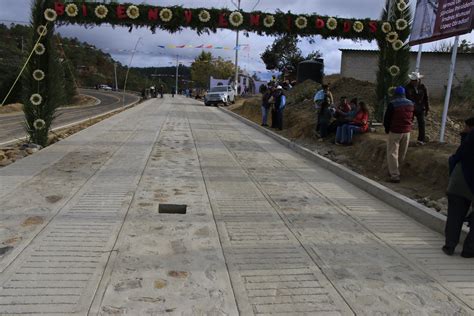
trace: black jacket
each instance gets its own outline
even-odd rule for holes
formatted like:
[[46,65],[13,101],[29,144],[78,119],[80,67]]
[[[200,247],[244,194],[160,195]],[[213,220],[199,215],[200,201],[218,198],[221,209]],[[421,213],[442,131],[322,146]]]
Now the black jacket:
[[454,155],[449,158],[449,162],[450,174],[453,170],[457,163],[461,163],[464,177],[472,193],[474,194],[474,129],[470,133],[462,135],[462,140],[461,144]]
[[415,105],[415,111],[418,112],[424,112],[429,110],[429,102],[428,93],[426,87],[422,84],[419,85],[417,89],[410,84],[408,84],[405,88],[406,94],[406,98],[412,101]]

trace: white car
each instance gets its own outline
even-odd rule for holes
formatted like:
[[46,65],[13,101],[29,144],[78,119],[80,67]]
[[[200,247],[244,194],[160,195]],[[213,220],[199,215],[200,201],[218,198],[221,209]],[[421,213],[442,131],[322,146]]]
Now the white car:
[[108,91],[112,91],[113,90],[110,86],[106,85],[100,85],[99,88],[100,89]]
[[206,106],[222,104],[225,106],[231,103],[235,103],[235,91],[233,87],[231,86],[216,86],[218,87],[211,88],[211,90],[206,94],[204,98],[204,102]]

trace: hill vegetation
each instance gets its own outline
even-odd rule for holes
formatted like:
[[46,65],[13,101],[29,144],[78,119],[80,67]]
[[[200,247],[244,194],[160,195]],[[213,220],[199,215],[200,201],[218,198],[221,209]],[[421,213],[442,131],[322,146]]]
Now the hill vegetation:
[[[66,38],[56,35],[55,42],[60,60],[60,69],[65,87],[63,104],[68,104],[77,92],[77,88],[94,87],[99,84],[105,84],[115,88],[114,64],[117,64],[118,89],[123,89],[127,67],[114,60],[110,54],[105,53],[89,43],[82,42],[76,38]],[[4,99],[15,80],[28,55],[27,47],[32,36],[32,31],[30,26],[0,24],[0,103]],[[126,90],[139,91],[153,85],[163,84],[168,91],[175,85],[175,67],[153,67],[151,68],[131,68],[129,73]],[[22,84],[21,79],[16,85],[5,104],[21,102]],[[190,67],[180,66],[180,80],[184,80],[185,87],[190,84],[191,74]]]

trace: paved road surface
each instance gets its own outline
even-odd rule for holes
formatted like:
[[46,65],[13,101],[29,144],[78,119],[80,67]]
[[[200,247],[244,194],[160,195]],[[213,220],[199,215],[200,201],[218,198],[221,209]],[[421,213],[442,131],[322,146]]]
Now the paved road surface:
[[[59,110],[59,116],[53,124],[53,128],[62,126],[89,118],[119,108],[124,104],[127,105],[136,101],[139,99],[136,95],[125,94],[125,103],[122,102],[122,94],[110,92],[91,90],[80,90],[81,93],[95,97],[102,102],[96,106],[65,108]],[[15,114],[0,115],[0,144],[6,142],[23,137],[26,135],[24,130],[23,123],[24,116],[22,112],[21,113]]]
[[[178,97],[174,99],[151,100],[91,127],[10,166],[0,170],[0,243],[4,247],[0,256],[0,314],[119,315],[474,315],[474,262],[458,256],[447,257],[440,250],[444,237],[414,221],[402,213],[216,108],[205,107],[189,99]],[[158,209],[162,203],[187,204],[187,214],[159,214]]]

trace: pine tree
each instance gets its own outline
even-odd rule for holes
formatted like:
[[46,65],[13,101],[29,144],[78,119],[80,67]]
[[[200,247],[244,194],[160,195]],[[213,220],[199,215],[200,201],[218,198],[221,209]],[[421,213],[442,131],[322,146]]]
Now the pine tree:
[[[383,116],[385,108],[393,95],[394,88],[400,85],[405,85],[408,80],[408,76],[410,65],[410,48],[406,43],[409,37],[411,28],[412,12],[409,4],[402,0],[386,0],[386,4],[382,14],[381,20],[386,22],[382,27],[382,32],[386,33],[386,38],[378,37],[378,45],[380,49],[377,76],[377,86],[376,90],[378,102],[375,115],[380,121]],[[394,46],[395,42],[389,42],[395,37],[404,44],[398,51]]]
[[[44,16],[45,4],[45,0],[34,0],[32,6],[32,19],[33,37],[29,47],[31,52],[37,48],[28,64],[23,76],[23,84],[24,94],[23,99],[25,119],[25,128],[29,136],[31,142],[38,144],[42,146],[46,146],[48,141],[48,133],[55,118],[57,109],[64,98],[64,74],[60,65],[56,52],[56,48],[53,40],[54,32],[54,22],[47,22]],[[40,34],[42,26],[46,29],[42,37]]]

